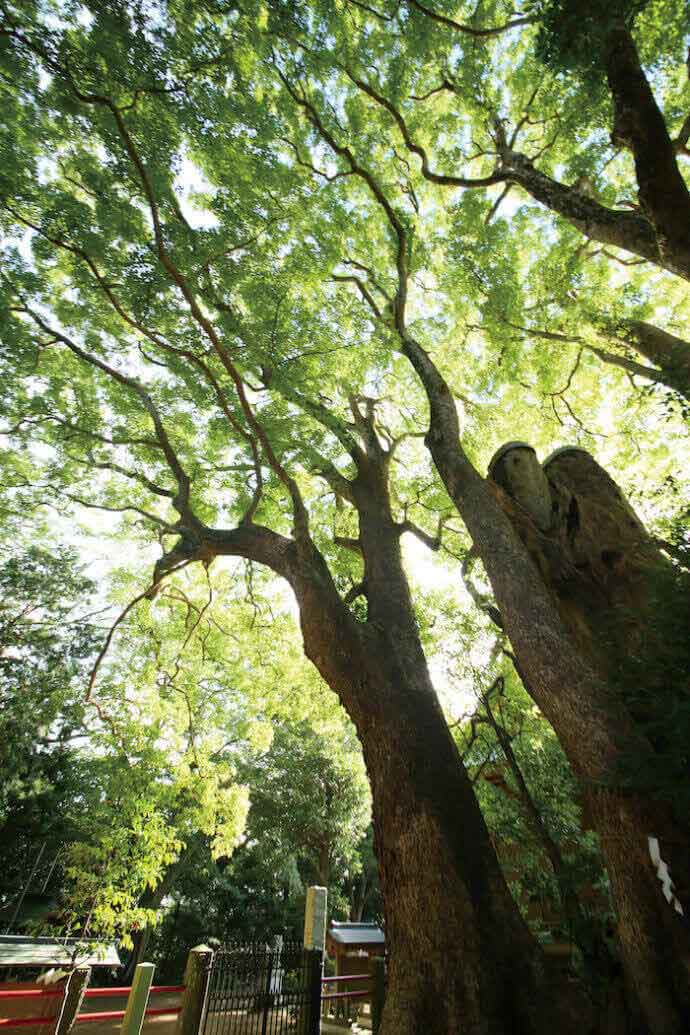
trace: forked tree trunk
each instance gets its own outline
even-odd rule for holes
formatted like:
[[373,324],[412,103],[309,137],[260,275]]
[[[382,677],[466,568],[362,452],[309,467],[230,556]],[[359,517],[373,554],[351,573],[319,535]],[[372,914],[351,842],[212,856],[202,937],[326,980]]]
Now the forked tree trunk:
[[538,1035],[557,1024],[562,1031],[586,1032],[587,1003],[580,1001],[577,1017],[570,1010],[573,997],[569,988],[558,988],[543,976],[541,953],[522,920],[503,877],[471,785],[431,683],[401,562],[398,530],[391,519],[382,467],[374,463],[357,478],[353,490],[360,516],[360,545],[364,556],[369,622],[359,627],[360,647],[354,647],[352,635],[342,622],[335,628],[325,620],[323,604],[297,588],[306,653],[341,699],[357,727],[372,788],[375,843],[386,916],[387,947],[390,953],[390,979],[381,1035]]
[[[536,562],[544,582],[558,602],[560,614],[580,652],[605,681],[613,708],[623,708],[642,730],[665,718],[664,711],[673,703],[672,661],[684,644],[673,641],[687,635],[687,622],[655,623],[655,612],[665,604],[669,613],[688,614],[687,592],[614,481],[583,449],[559,449],[541,468],[532,449],[516,443],[498,453],[491,466],[492,476],[519,505],[504,504],[518,534]],[[587,788],[586,799],[601,839],[618,907],[620,941],[629,974],[635,977],[636,993],[658,1030],[673,1031],[674,1015],[687,1015],[690,950],[685,927],[665,897],[652,869],[647,838],[653,834],[661,840],[665,858],[676,860],[675,880],[686,888],[690,839],[682,819],[674,816],[668,805],[630,789],[624,794],[603,786]],[[645,744],[625,759],[629,781],[636,764],[652,768],[664,745],[652,742],[653,751]],[[630,658],[645,658],[630,674],[644,689],[626,686],[626,669]],[[667,1004],[659,989],[658,978],[664,975],[672,993]],[[608,775],[610,783],[626,783],[623,768]],[[642,964],[642,955],[656,962],[653,968]]]
[[229,531],[196,526],[194,539],[180,539],[173,557],[204,558],[220,554],[246,557],[266,565],[288,580],[298,601],[305,652],[340,699],[358,730],[372,787],[375,835],[390,952],[390,984],[381,1035],[542,1035],[556,1025],[564,1035],[589,1033],[590,1004],[578,991],[543,974],[541,952],[525,926],[505,882],[469,780],[431,684],[400,556],[400,529],[393,522],[383,484],[358,478],[351,491],[360,515],[360,541],[365,560],[369,621],[360,623],[343,603],[324,559],[303,529],[295,541],[250,523]]
[[391,977],[382,1035],[541,1035],[557,1026],[564,1035],[588,1033],[588,1002],[578,994],[575,1018],[572,1014],[573,990],[543,975],[541,953],[524,924],[508,890],[470,784],[432,686],[401,561],[399,540],[404,527],[392,520],[387,488],[387,468],[390,458],[377,441],[372,424],[353,409],[365,447],[347,445],[359,473],[352,482],[331,471],[339,492],[351,501],[359,514],[360,535],[353,543],[363,554],[368,620],[359,622],[341,599],[326,562],[309,535],[307,513],[295,503],[295,539],[291,539],[248,521],[231,530],[210,529],[196,520],[157,567],[158,578],[174,562],[220,555],[242,556],[268,566],[290,583],[298,604],[305,651],[328,685],[336,692],[358,730],[373,791],[375,833],[391,956]]
[[[690,933],[667,904],[649,859],[648,840],[651,822],[660,810],[653,796],[621,787],[620,762],[622,753],[646,763],[653,749],[579,644],[563,618],[552,590],[546,585],[535,551],[530,552],[503,509],[508,495],[481,478],[460,447],[457,411],[450,389],[427,354],[401,325],[399,329],[403,350],[421,377],[430,403],[430,428],[426,439],[439,474],[466,525],[492,585],[505,628],[534,699],[552,725],[582,787],[595,828],[600,837],[618,915],[620,944],[629,987],[638,994],[650,1032],[683,1035],[690,1019]],[[534,541],[542,543],[543,531],[535,520],[530,531]],[[517,515],[523,508],[512,507]]]

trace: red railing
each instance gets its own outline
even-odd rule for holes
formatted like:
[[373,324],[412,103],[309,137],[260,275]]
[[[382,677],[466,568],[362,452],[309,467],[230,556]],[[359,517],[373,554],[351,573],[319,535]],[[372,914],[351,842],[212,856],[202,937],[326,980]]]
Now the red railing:
[[[341,975],[322,978],[322,985],[328,985],[332,983],[353,982],[359,982],[366,981],[368,984],[371,980],[369,974],[359,974],[355,975]],[[347,999],[370,997],[370,991],[368,990],[327,993],[321,996],[322,1001],[348,998]]]
[[[85,1023],[97,1021],[120,1019],[124,1018],[126,1010],[117,1010],[115,1011],[99,1011],[88,1013],[79,1014],[76,1019],[76,1023]],[[158,1016],[166,1014],[174,1015],[181,1012],[181,1006],[173,1007],[153,1008],[145,1010],[145,1016]]]
[[[60,988],[22,989],[0,990],[0,999],[27,999],[63,997],[64,991],[61,987]],[[44,1017],[14,1018],[0,1018],[0,1027],[21,1027],[48,1024],[57,1020],[57,1015]]]
[[[122,1019],[125,1015],[125,1009],[115,1011],[97,1011],[79,1014],[76,1019],[76,1023],[87,1023],[96,1021]],[[86,990],[85,997],[96,998],[130,995],[131,986],[124,987],[104,988],[94,988]],[[185,989],[185,985],[151,986],[149,994],[159,994],[182,993]],[[158,1016],[166,1014],[175,1015],[181,1012],[181,1006],[171,1007],[150,1008],[145,1010],[145,1016]]]
[[51,1016],[49,1017],[25,1018],[6,1018],[0,1019],[0,1026],[7,1026],[14,1027],[34,1025],[47,1024],[57,1020],[57,1016]]
[[[0,990],[0,999],[30,999],[52,997],[61,997],[65,994],[63,988],[45,988],[47,989]],[[125,1016],[125,1010],[97,1011],[79,1014],[76,1019],[76,1023],[121,1019]],[[57,1020],[57,1016],[30,1018],[0,1018],[0,1027],[18,1027],[47,1024]],[[131,990],[130,986],[107,988],[90,988],[85,991],[85,998],[96,998],[128,996]],[[184,985],[151,986],[149,994],[161,994],[182,993],[185,989]],[[150,1008],[145,1011],[145,1016],[160,1016],[166,1014],[174,1015],[181,1012],[181,1006]]]
[[125,1015],[125,1010],[116,1010],[114,1011],[99,1011],[87,1013],[81,1013],[75,1018],[75,1023],[80,1023],[109,1020],[122,1019]]
[[[123,987],[101,988],[88,988],[85,993],[85,998],[110,997],[129,995],[132,986],[127,986]],[[183,992],[186,987],[183,985],[172,985],[168,986],[151,986],[150,990],[150,994],[161,994]]]
[[62,996],[63,992],[62,988],[56,988],[52,989],[46,988],[47,989],[9,990],[0,990],[0,999],[9,998],[32,998],[43,997]]

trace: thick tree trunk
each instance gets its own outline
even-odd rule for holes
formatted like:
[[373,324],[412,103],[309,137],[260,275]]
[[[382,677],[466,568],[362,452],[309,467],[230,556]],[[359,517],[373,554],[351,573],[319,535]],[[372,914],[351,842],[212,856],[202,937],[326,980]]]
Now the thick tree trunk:
[[[391,518],[382,455],[362,461],[353,489],[360,517],[360,546],[364,556],[369,622],[357,628],[358,647],[342,622],[335,628],[324,620],[323,603],[296,586],[306,653],[341,699],[357,727],[372,787],[375,842],[387,923],[387,944],[390,954],[390,982],[381,1035],[536,1035],[557,1023],[567,1031],[574,1030],[575,1018],[568,1011],[573,996],[543,979],[541,954],[524,924],[504,880],[476,799],[430,680],[401,563],[398,529]],[[581,1002],[576,1023],[581,1032],[586,1004]]]
[[[638,992],[650,1030],[675,1035],[685,1032],[690,1014],[690,983],[688,979],[689,932],[666,902],[649,860],[647,840],[652,819],[659,811],[652,798],[620,787],[620,753],[646,760],[653,749],[636,728],[625,707],[609,691],[606,684],[572,636],[535,560],[502,508],[507,495],[481,478],[460,448],[457,412],[450,390],[424,350],[400,326],[399,331],[404,351],[420,375],[430,402],[430,428],[426,440],[442,480],[465,523],[489,577],[509,638],[536,702],[551,723],[579,780],[604,852],[619,919],[619,935],[628,981]],[[533,538],[539,540],[541,531],[534,525]]]
[[[353,406],[358,433],[367,446],[364,451],[338,428],[359,471],[353,482],[331,471],[340,492],[356,506],[361,524],[357,546],[363,555],[368,617],[364,624],[356,619],[340,597],[326,562],[310,538],[306,513],[296,499],[294,540],[249,522],[230,530],[210,529],[196,520],[182,531],[175,548],[156,566],[159,578],[175,561],[208,559],[219,554],[242,556],[269,566],[289,582],[297,599],[306,654],[336,693],[358,729],[373,790],[375,832],[391,956],[391,979],[382,1035],[539,1035],[556,1024],[565,1032],[587,1032],[588,1002],[579,994],[576,1019],[571,1015],[572,988],[543,978],[541,953],[525,926],[507,888],[474,795],[431,683],[401,562],[399,539],[404,527],[393,523],[387,492],[387,455],[377,441],[373,424]],[[495,505],[514,543],[520,544],[506,517]]]
[[438,1035],[539,1032],[558,1019],[556,1000],[548,996],[536,947],[522,923],[503,880],[469,782],[437,703],[424,686],[415,686],[398,671],[379,711],[359,727],[373,792],[375,840],[387,921],[387,942],[391,954],[390,983],[383,1030],[387,1035]]
[[346,686],[324,662],[326,649],[332,650],[332,631],[307,614],[303,618],[306,649],[338,691],[357,726],[372,787],[375,839],[386,918],[387,946],[391,957],[389,990],[381,1035],[500,1035],[543,1032],[562,1013],[561,1022],[569,1031],[566,1004],[551,996],[541,973],[538,949],[524,926],[506,886],[472,790],[423,664],[415,664],[396,638],[375,636],[365,666],[352,657]]
[[[654,623],[654,613],[670,593],[669,611],[687,610],[687,593],[619,489],[605,471],[583,449],[561,449],[541,468],[532,449],[511,447],[492,466],[492,475],[521,506],[507,509],[520,536],[536,560],[545,583],[555,595],[563,619],[581,653],[607,684],[610,701],[627,709],[636,724],[662,720],[674,688],[665,686],[673,672],[672,660],[686,632],[685,621],[675,625]],[[599,829],[618,901],[634,902],[638,915],[635,923],[621,911],[620,934],[629,969],[637,967],[636,990],[646,1009],[658,1011],[656,1021],[666,1031],[674,1013],[660,1001],[649,972],[640,967],[629,949],[635,941],[638,946],[645,936],[637,927],[640,915],[646,916],[648,928],[657,925],[666,943],[666,952],[659,951],[657,958],[676,987],[679,1008],[686,1010],[689,950],[686,931],[652,879],[648,844],[638,831],[657,835],[683,869],[674,876],[686,887],[689,835],[667,806],[629,793],[624,804],[629,811],[627,835],[621,824],[622,810],[606,796],[589,791],[588,800]],[[644,656],[645,700],[626,697],[625,670],[628,656]],[[629,756],[626,763],[629,770],[642,763],[645,755]],[[647,764],[653,772],[654,757],[647,751]],[[661,706],[656,699],[665,689],[667,695]],[[651,955],[653,946],[649,938],[644,950]],[[534,524],[538,523],[542,534],[535,538]],[[626,780],[622,770],[612,779]],[[550,519],[544,524],[544,513],[550,511]]]

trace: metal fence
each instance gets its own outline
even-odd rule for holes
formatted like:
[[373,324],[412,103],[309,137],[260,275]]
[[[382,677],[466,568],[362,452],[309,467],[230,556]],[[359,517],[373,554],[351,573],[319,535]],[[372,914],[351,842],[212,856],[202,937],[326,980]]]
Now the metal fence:
[[215,953],[210,973],[206,1007],[200,1035],[318,1035],[321,991],[322,955],[320,951],[306,950],[298,943],[277,944],[272,947],[255,943],[235,943],[223,947]]

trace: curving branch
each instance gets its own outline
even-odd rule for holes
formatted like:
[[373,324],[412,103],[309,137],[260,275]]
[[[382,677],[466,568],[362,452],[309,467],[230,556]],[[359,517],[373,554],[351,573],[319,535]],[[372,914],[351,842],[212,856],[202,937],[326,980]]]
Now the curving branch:
[[497,36],[516,28],[535,23],[536,19],[530,16],[521,16],[511,17],[505,22],[497,26],[480,27],[461,23],[428,7],[419,0],[406,0],[408,6],[418,11],[435,22],[458,33],[477,38],[488,38]]
[[336,496],[346,500],[351,503],[355,502],[352,482],[340,472],[336,466],[329,460],[321,455],[316,449],[307,443],[303,443],[301,448],[311,462],[314,472],[325,480]]
[[[144,599],[151,599],[157,591],[158,587],[155,583],[133,598],[119,614],[110,628],[103,644],[96,658],[90,674],[85,702],[89,702],[93,691],[100,667],[107,654],[117,629],[136,606]],[[170,569],[165,575],[169,575],[185,567],[188,562],[184,562]]]
[[413,535],[429,549],[434,552],[438,552],[441,548],[443,544],[442,535],[444,525],[448,519],[447,515],[441,515],[438,520],[437,533],[432,535],[410,520],[406,518],[401,522],[397,524],[397,529],[399,534],[411,533]]
[[376,201],[383,211],[396,242],[396,265],[398,273],[398,289],[395,299],[395,309],[402,321],[405,307],[409,272],[408,265],[409,242],[407,230],[379,181],[368,168],[359,162],[350,148],[339,143],[323,121],[316,107],[309,99],[304,91],[296,88],[278,67],[277,72],[286,89],[295,102],[304,112],[310,123],[335,154],[347,161],[351,171],[357,175],[365,182]]
[[275,370],[264,366],[262,370],[263,382],[266,387],[273,387],[287,400],[294,403],[326,429],[333,434],[354,461],[358,462],[362,454],[361,449],[345,422],[339,418],[325,406],[304,395],[295,388],[289,380],[281,378]]
[[[220,340],[212,323],[203,311],[187,279],[171,257],[164,239],[158,204],[153,186],[144,162],[126,123],[121,109],[107,96],[82,91],[68,70],[51,58],[45,49],[29,40],[24,42],[51,64],[53,71],[63,77],[78,100],[86,105],[106,108],[112,114],[118,134],[143,190],[151,218],[156,251],[161,264],[188,304],[193,319],[211,343],[232,381],[245,416],[260,442],[269,464],[286,488],[292,501],[296,533],[304,538],[308,538],[308,515],[296,481],[289,475],[280,462],[263,427],[256,417],[248,400],[242,377]],[[82,250],[61,242],[53,242],[60,244],[86,260],[106,293],[111,296],[111,290]],[[253,503],[250,516],[257,508]],[[35,231],[43,232],[34,226]]]
[[192,317],[209,340],[232,381],[244,415],[260,442],[268,463],[287,490],[292,502],[296,535],[305,540],[309,539],[309,523],[307,510],[296,481],[287,472],[278,458],[263,426],[256,416],[247,396],[243,379],[216,331],[212,322],[203,311],[186,277],[173,261],[166,247],[163,239],[155,194],[143,162],[119,112],[114,110],[117,126],[128,154],[139,175],[150,209],[158,255],[162,265],[180,291],[189,307]]
[[399,130],[408,150],[420,158],[422,176],[431,182],[439,185],[463,188],[478,188],[491,186],[506,181],[506,174],[499,170],[485,177],[470,178],[449,174],[439,173],[431,168],[427,151],[413,137],[401,112],[368,81],[362,79],[345,66],[339,66],[357,87],[391,115]]
[[[42,488],[58,497],[66,499],[88,509],[102,510],[111,513],[137,513],[147,521],[161,529],[163,533],[175,535],[179,534],[179,526],[166,521],[161,517],[133,504],[127,504],[119,506],[102,503],[98,503],[52,485],[35,485],[34,488]],[[56,506],[45,501],[45,505]]]
[[138,380],[123,373],[82,348],[72,339],[62,332],[49,326],[37,312],[24,303],[18,308],[46,333],[65,346],[81,360],[100,370],[113,380],[135,393],[151,420],[159,443],[178,486],[177,492],[172,499],[173,505],[180,515],[187,520],[193,517],[190,506],[190,498],[191,482],[171,442],[159,412],[149,392]]

